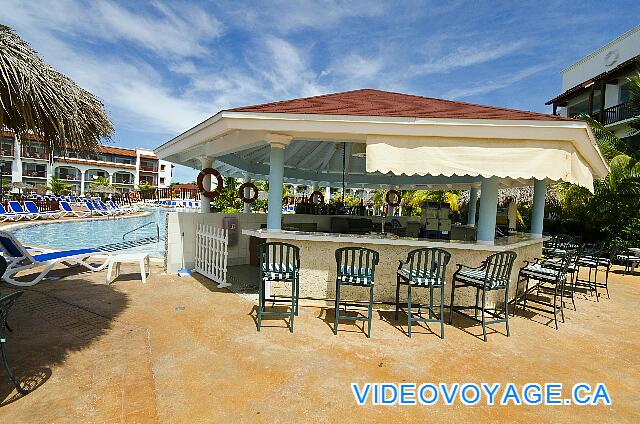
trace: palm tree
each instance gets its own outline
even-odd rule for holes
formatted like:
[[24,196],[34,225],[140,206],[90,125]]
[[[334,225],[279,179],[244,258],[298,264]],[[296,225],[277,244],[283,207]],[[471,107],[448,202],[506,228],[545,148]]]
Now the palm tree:
[[43,61],[33,49],[10,28],[0,24],[0,126],[17,134],[30,133],[40,137],[48,144],[50,149],[81,151],[95,151],[100,143],[101,139],[109,139],[114,130],[102,103],[97,98]]
[[111,186],[108,179],[107,178],[102,176],[97,176],[99,177],[95,178],[93,182],[91,182],[90,187],[104,186],[107,187]]
[[51,177],[49,184],[45,188],[46,191],[50,191],[55,195],[67,194],[70,185],[56,177]]

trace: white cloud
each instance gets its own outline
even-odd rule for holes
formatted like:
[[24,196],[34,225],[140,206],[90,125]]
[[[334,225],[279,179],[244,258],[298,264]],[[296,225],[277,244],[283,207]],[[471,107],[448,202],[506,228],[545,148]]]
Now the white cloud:
[[452,99],[456,99],[489,93],[508,86],[548,69],[553,65],[549,64],[545,64],[543,65],[537,65],[529,67],[517,72],[510,76],[503,77],[498,80],[492,80],[486,81],[478,85],[470,87],[453,89],[444,94],[443,98]]
[[523,48],[525,44],[522,40],[514,42],[501,44],[489,43],[483,43],[479,45],[464,45],[457,48],[452,52],[448,54],[417,65],[413,65],[408,68],[409,73],[415,75],[425,75],[437,73],[445,73],[453,70],[496,60]]
[[284,0],[276,0],[262,3],[258,12],[254,3],[250,3],[250,7],[239,7],[234,14],[240,21],[252,26],[265,27],[272,31],[285,34],[307,28],[324,29],[332,28],[348,18],[357,17],[362,18],[380,16],[386,11],[385,3],[377,0],[300,0],[296,1]]

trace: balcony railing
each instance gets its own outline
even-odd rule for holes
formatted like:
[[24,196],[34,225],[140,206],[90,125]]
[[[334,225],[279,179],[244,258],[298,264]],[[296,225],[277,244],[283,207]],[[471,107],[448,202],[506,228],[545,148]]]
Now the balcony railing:
[[57,178],[65,180],[77,181],[81,180],[81,178],[80,174],[75,174],[71,173],[69,174],[63,173],[59,173],[61,174],[58,174]]
[[639,115],[638,111],[634,111],[629,102],[625,102],[606,109],[604,111],[604,115],[599,112],[594,113],[593,117],[600,122],[605,125],[610,124],[628,119],[633,117]]
[[132,179],[119,179],[114,177],[113,179],[113,183],[116,184],[134,185],[134,180]]
[[158,168],[157,166],[149,165],[140,165],[140,169],[141,171],[152,172],[158,172]]
[[48,159],[49,157],[48,153],[45,151],[37,151],[25,149],[23,149],[21,153],[21,157],[39,159]]
[[1,150],[1,155],[7,157],[13,157],[14,155],[13,151],[13,147],[3,146]]
[[23,170],[23,176],[32,177],[42,178],[46,178],[46,171],[35,171]]

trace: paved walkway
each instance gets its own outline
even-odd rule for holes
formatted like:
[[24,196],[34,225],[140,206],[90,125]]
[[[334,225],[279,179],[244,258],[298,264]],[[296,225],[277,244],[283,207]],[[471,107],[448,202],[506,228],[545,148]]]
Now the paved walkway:
[[[367,339],[357,325],[342,325],[338,336],[332,335],[333,310],[316,306],[302,307],[292,335],[281,320],[269,320],[259,335],[255,330],[254,305],[250,298],[218,289],[204,278],[180,278],[163,274],[157,269],[144,287],[137,278],[134,267],[123,267],[123,273],[132,272],[110,286],[103,285],[105,274],[58,272],[62,279],[47,281],[26,291],[12,313],[8,352],[15,374],[34,389],[28,396],[19,397],[4,375],[0,375],[0,422],[253,422],[416,422],[458,420],[485,422],[640,422],[640,324],[637,313],[640,302],[640,278],[615,273],[610,280],[611,300],[579,296],[576,311],[566,311],[566,321],[557,332],[542,315],[527,314],[512,320],[511,337],[507,338],[501,325],[492,326],[487,343],[480,341],[481,329],[464,320],[445,328],[446,337],[443,341],[425,328],[415,328],[411,340],[404,333],[405,325],[394,321],[392,311],[377,310],[371,339]],[[350,388],[351,382],[478,383],[560,382],[568,389],[578,382],[605,383],[614,404],[585,407],[482,406],[446,405],[401,407],[357,406]],[[14,289],[3,284],[1,291]]]

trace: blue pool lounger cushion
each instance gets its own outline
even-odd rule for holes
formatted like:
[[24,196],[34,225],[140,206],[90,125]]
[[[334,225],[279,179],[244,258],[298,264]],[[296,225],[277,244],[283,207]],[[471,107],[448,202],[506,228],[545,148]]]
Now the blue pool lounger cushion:
[[[97,266],[93,266],[86,261],[92,256],[105,253],[95,249],[77,249],[44,253],[32,255],[26,249],[11,233],[4,231],[0,231],[0,246],[2,249],[2,254],[7,261],[8,265],[2,279],[11,284],[18,286],[31,286],[40,282],[56,264],[62,263],[70,267],[74,265],[78,264],[92,271],[99,271],[105,268],[108,264],[108,260]],[[31,280],[27,281],[18,281],[13,278],[18,272],[43,265],[45,268]]]

